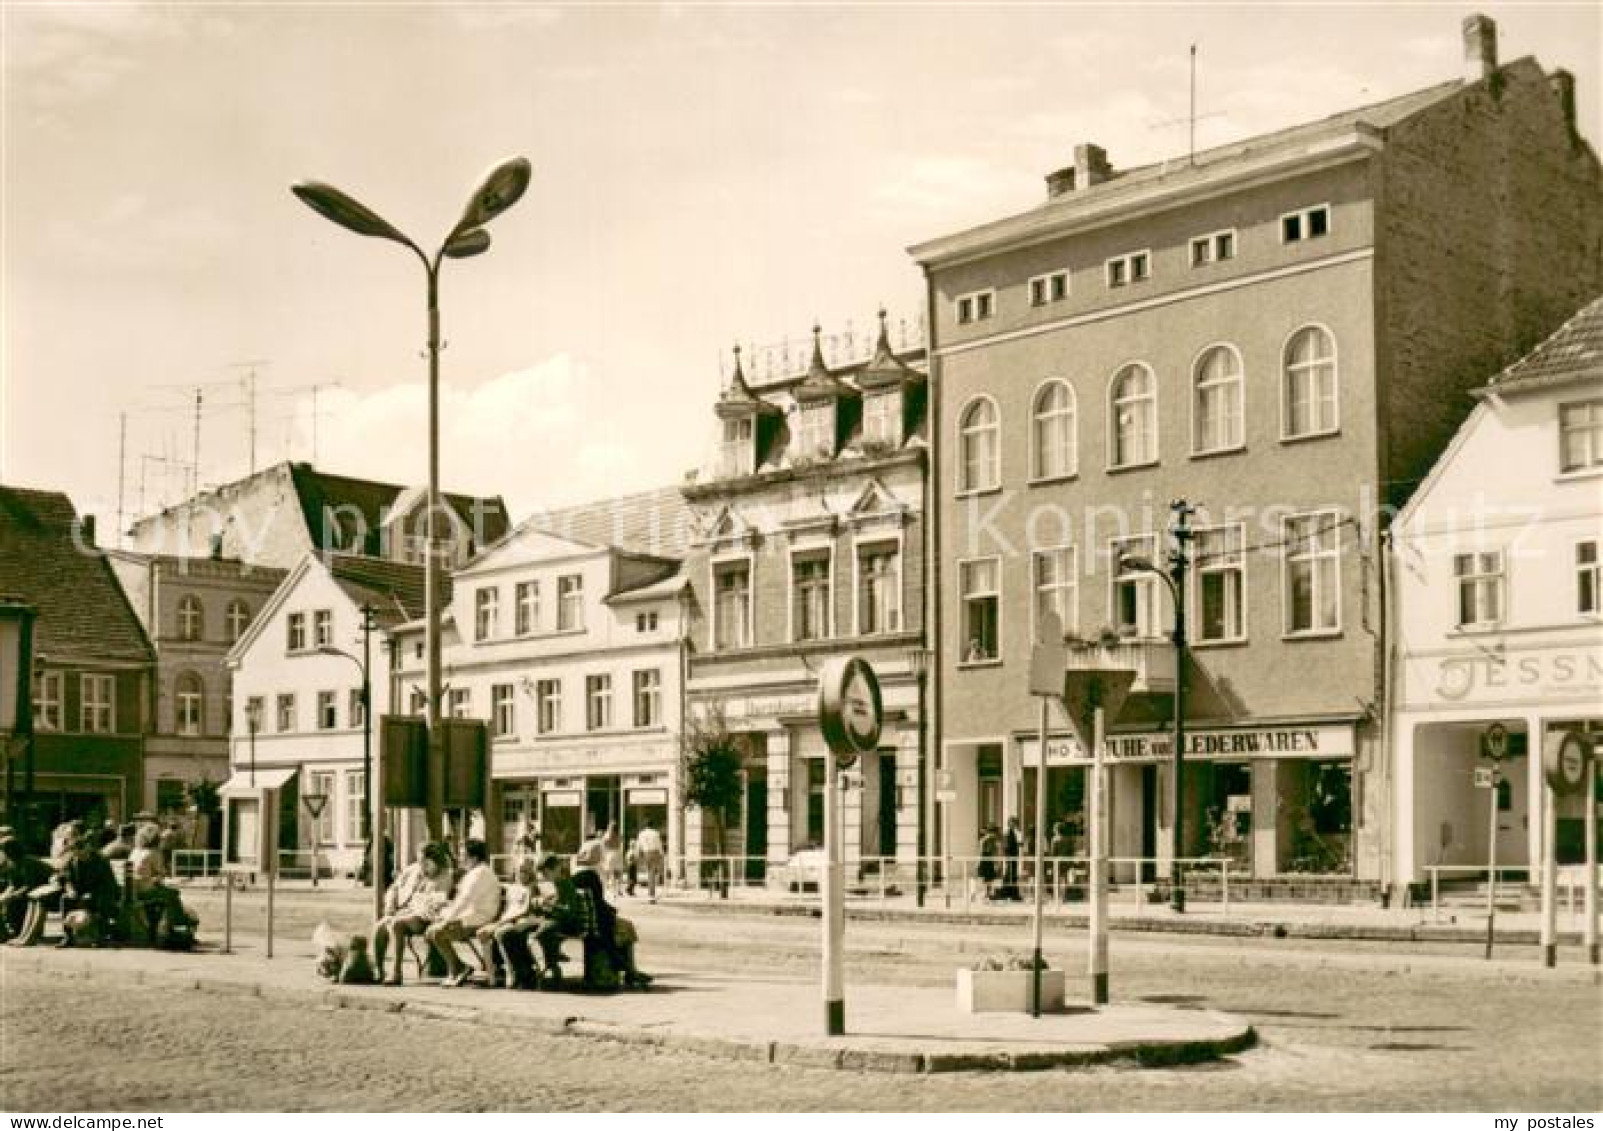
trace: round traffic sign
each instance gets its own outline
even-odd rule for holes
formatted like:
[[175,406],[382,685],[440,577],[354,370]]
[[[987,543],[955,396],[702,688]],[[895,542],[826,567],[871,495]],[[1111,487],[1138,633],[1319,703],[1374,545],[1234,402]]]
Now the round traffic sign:
[[860,657],[835,657],[826,662],[819,675],[819,725],[826,743],[844,767],[851,765],[858,755],[875,750],[879,743],[883,714],[882,700],[878,681],[871,666]]
[[1556,742],[1549,740],[1544,751],[1544,768],[1546,779],[1555,792],[1566,794],[1580,792],[1590,776],[1592,752],[1590,744],[1582,735],[1572,732],[1565,732]]

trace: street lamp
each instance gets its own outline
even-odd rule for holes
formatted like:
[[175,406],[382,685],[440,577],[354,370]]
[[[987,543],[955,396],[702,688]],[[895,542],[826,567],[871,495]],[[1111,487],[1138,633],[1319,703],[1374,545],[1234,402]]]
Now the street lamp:
[[1150,574],[1164,581],[1171,593],[1175,611],[1172,638],[1175,650],[1176,668],[1173,708],[1173,806],[1171,862],[1171,907],[1177,914],[1185,911],[1182,864],[1183,847],[1182,826],[1183,758],[1185,735],[1185,683],[1188,649],[1186,613],[1186,576],[1189,563],[1188,544],[1194,535],[1188,524],[1194,508],[1182,499],[1171,502],[1173,521],[1170,532],[1172,540],[1167,571],[1145,557],[1120,555],[1118,562],[1121,569]]
[[437,524],[440,507],[438,435],[438,393],[440,334],[438,275],[443,258],[466,259],[486,252],[492,240],[483,226],[517,202],[526,190],[533,172],[526,158],[518,157],[504,161],[492,169],[469,200],[461,216],[432,257],[375,212],[338,189],[318,181],[300,182],[291,191],[304,203],[330,221],[356,234],[389,240],[412,250],[426,271],[428,323],[428,394],[429,404],[425,574],[426,672],[427,692],[426,715],[429,740],[427,787],[427,826],[431,839],[441,836],[444,791],[443,756],[438,730],[439,716],[441,645]]
[[245,710],[249,740],[249,764],[250,782],[251,788],[255,788],[256,752],[256,736],[261,727],[262,701],[256,697],[252,697],[247,700]]
[[917,785],[916,794],[917,816],[916,868],[916,906],[921,908],[925,905],[926,885],[927,820],[926,805],[927,794],[926,719],[926,687],[928,670],[931,660],[931,650],[920,645],[907,649],[906,658],[917,685]]

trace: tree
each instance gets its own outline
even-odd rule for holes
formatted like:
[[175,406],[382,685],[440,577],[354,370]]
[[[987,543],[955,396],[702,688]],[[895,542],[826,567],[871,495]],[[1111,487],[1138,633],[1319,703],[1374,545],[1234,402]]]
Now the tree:
[[[681,740],[681,773],[683,804],[686,809],[698,809],[712,819],[717,853],[720,858],[726,857],[726,830],[729,816],[738,811],[743,789],[744,744],[742,739],[728,730],[722,708],[712,705],[703,717],[688,719]],[[721,892],[727,899],[728,879],[726,864],[720,860]]]

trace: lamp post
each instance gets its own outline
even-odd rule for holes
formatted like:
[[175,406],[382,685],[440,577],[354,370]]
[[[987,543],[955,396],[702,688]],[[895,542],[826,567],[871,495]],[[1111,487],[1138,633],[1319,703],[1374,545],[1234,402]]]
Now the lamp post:
[[361,835],[364,841],[374,898],[375,921],[383,917],[383,896],[385,881],[381,831],[374,816],[378,808],[373,770],[371,735],[371,680],[370,676],[371,640],[375,611],[371,605],[362,605],[363,654],[361,658],[331,645],[320,645],[317,650],[320,654],[342,657],[356,664],[362,677],[360,696],[363,718],[363,779],[366,802],[362,810]]
[[931,650],[922,646],[915,646],[907,650],[906,659],[917,686],[917,784],[916,788],[917,828],[915,879],[916,906],[922,908],[925,904],[927,881],[926,861],[928,816],[927,810],[926,697],[927,674],[931,660]]
[[1185,684],[1188,650],[1186,611],[1187,573],[1190,562],[1188,546],[1195,534],[1188,525],[1195,508],[1182,498],[1171,502],[1172,522],[1170,532],[1172,542],[1169,552],[1167,570],[1148,559],[1136,556],[1120,556],[1119,563],[1122,568],[1150,574],[1163,580],[1170,590],[1175,609],[1172,639],[1175,650],[1176,669],[1173,705],[1173,806],[1171,862],[1171,907],[1177,913],[1184,913],[1185,905],[1181,859],[1183,854],[1183,778],[1185,730]]
[[256,752],[256,736],[261,726],[262,702],[258,697],[251,697],[247,701],[245,710],[249,740],[249,764],[250,782],[251,788],[255,788]]
[[440,331],[438,276],[443,259],[466,259],[486,252],[492,240],[483,226],[517,202],[526,190],[533,171],[526,158],[518,157],[504,161],[492,169],[470,198],[460,218],[432,257],[375,212],[338,189],[320,182],[300,182],[291,191],[304,203],[330,221],[354,233],[399,243],[417,255],[426,272],[428,327],[428,476],[425,539],[425,593],[427,717],[429,744],[427,787],[427,826],[431,839],[441,836],[444,791],[443,756],[438,725],[440,716],[441,620],[437,525],[442,504],[439,491],[438,394]]

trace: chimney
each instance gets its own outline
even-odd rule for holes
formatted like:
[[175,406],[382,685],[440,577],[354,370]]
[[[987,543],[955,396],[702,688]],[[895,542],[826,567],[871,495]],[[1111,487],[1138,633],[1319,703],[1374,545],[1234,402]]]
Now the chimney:
[[93,547],[97,545],[96,538],[96,520],[93,514],[83,514],[81,518],[81,535],[84,546]]
[[1084,190],[1109,178],[1112,171],[1108,163],[1105,151],[1099,146],[1087,142],[1076,146],[1074,152],[1075,183],[1078,190]]
[[1489,78],[1497,70],[1497,45],[1496,24],[1492,19],[1482,14],[1476,14],[1465,18],[1462,27],[1465,67],[1464,79],[1468,82],[1477,82]]
[[1576,121],[1575,80],[1571,73],[1562,69],[1556,69],[1547,79],[1558,103],[1572,138],[1577,134]]
[[1073,191],[1075,183],[1075,168],[1067,167],[1048,174],[1045,178],[1048,192],[1048,198],[1054,198]]

